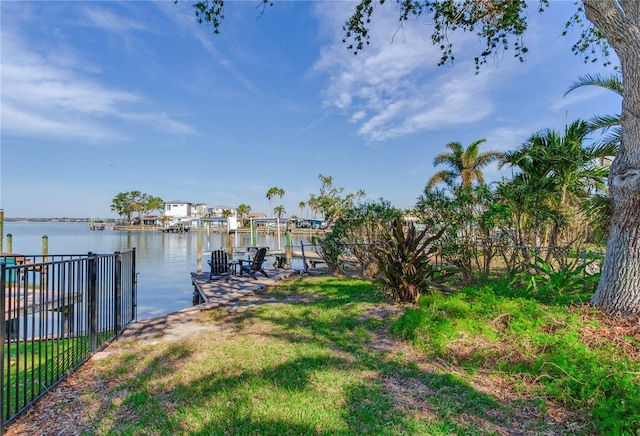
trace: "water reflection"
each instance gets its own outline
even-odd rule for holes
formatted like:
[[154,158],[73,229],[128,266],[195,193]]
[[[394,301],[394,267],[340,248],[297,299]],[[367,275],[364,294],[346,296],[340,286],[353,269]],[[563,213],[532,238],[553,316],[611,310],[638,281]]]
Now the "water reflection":
[[[12,233],[14,252],[24,254],[40,254],[42,247],[42,235],[48,235],[49,254],[84,254],[89,252],[108,253],[136,248],[138,281],[138,319],[160,316],[191,306],[193,290],[189,273],[197,271],[197,233],[127,232],[109,230],[99,231],[89,231],[86,223],[75,223],[53,222],[42,223],[24,222],[4,222],[4,234]],[[207,252],[218,249],[228,249],[230,240],[235,258],[246,255],[244,248],[251,245],[251,234],[239,233],[230,235],[202,232],[202,250]],[[285,247],[284,234],[278,239],[277,235],[258,235],[258,246],[269,246],[272,250]],[[307,243],[306,238],[298,238],[294,236],[291,243],[295,246],[299,246],[301,242]],[[202,257],[202,270],[208,270],[206,253]],[[273,259],[268,259],[267,263],[272,264]]]

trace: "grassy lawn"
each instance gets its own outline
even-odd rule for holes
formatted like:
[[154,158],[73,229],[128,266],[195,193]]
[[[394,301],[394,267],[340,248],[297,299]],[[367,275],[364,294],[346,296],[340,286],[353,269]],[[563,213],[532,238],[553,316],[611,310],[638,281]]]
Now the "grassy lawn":
[[44,391],[68,371],[78,365],[89,352],[89,343],[87,339],[82,337],[72,339],[52,340],[45,340],[30,342],[11,343],[4,346],[4,355],[8,363],[6,371],[2,374],[3,378],[5,397],[4,409],[6,417],[15,413],[29,401]]
[[452,297],[424,297],[419,307],[406,308],[383,303],[369,281],[349,278],[311,277],[288,282],[231,308],[201,313],[191,334],[170,341],[160,332],[152,338],[119,340],[108,348],[108,357],[91,360],[6,430],[6,435],[72,431],[85,434],[302,435],[420,434],[427,435],[474,434],[634,434],[640,423],[640,333],[637,325],[618,323],[580,306],[515,292],[497,285],[468,289]]

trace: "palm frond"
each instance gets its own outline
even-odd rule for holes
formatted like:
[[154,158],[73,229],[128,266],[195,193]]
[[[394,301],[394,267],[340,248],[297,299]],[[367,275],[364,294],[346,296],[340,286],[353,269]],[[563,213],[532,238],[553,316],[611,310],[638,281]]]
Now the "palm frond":
[[564,96],[577,89],[584,86],[598,86],[612,91],[622,96],[623,92],[623,84],[622,79],[619,74],[602,75],[600,74],[588,75],[581,76],[574,82],[570,85]]

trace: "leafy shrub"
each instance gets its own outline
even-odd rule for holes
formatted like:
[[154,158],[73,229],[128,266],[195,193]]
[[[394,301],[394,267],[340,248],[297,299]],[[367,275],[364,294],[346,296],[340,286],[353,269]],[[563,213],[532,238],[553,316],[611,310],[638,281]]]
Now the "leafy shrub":
[[355,206],[345,211],[334,223],[331,231],[321,236],[312,237],[312,243],[317,246],[317,251],[326,263],[331,274],[341,274],[342,257],[354,257],[360,265],[363,273],[366,277],[374,277],[378,275],[377,264],[371,253],[372,247],[381,243],[380,228],[378,224],[382,222],[388,222],[397,217],[402,215],[402,211],[395,208],[386,200],[381,199],[376,202],[369,202]]
[[383,244],[373,248],[372,255],[377,260],[380,275],[377,279],[378,283],[382,283],[386,296],[392,298],[396,302],[407,302],[416,303],[421,295],[436,289],[450,292],[452,290],[443,284],[444,280],[454,272],[446,271],[430,263],[430,259],[437,249],[432,243],[441,237],[445,229],[441,230],[433,236],[427,236],[428,228],[417,234],[414,224],[410,224],[405,234],[401,217],[396,217],[389,228],[379,224]]
[[547,262],[539,256],[534,256],[535,262],[527,264],[530,271],[525,271],[517,275],[514,281],[519,281],[523,282],[528,290],[534,292],[547,296],[554,295],[575,295],[586,292],[593,291],[600,277],[600,273],[588,274],[587,271],[592,262],[583,263],[577,259],[563,266],[554,267],[552,264]]

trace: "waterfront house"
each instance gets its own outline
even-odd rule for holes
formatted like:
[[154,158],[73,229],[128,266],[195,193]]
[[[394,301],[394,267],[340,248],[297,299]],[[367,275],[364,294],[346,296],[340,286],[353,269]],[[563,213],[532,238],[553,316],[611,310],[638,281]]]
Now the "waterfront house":
[[180,218],[186,218],[192,216],[192,203],[184,201],[176,200],[178,201],[169,201],[165,202],[165,216],[166,216],[173,220]]
[[224,216],[224,211],[229,211],[231,212],[231,216],[235,217],[236,215],[236,208],[224,205],[217,205],[206,209],[208,217],[220,217]]

